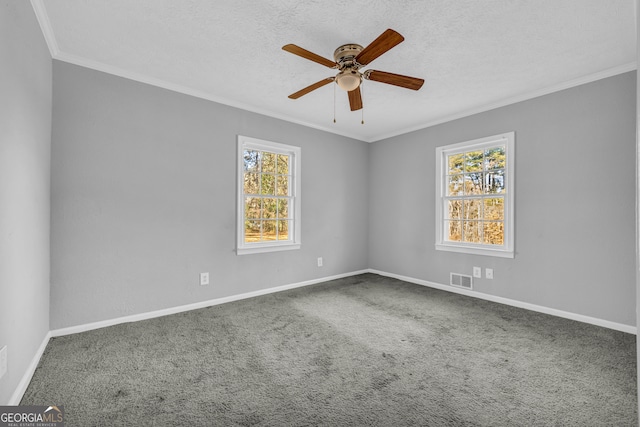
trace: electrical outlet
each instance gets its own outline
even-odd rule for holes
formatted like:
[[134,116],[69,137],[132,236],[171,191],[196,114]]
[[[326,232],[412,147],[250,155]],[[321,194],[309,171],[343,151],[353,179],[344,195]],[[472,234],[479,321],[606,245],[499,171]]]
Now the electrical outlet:
[[207,272],[203,273],[200,273],[200,284],[201,286],[210,284],[209,283],[209,273]]
[[6,345],[0,349],[0,379],[7,371],[7,347]]
[[477,278],[481,278],[482,276],[482,271],[481,267],[475,267],[474,265],[473,270],[473,277]]
[[493,279],[493,269],[489,268],[486,268],[485,271],[485,277],[488,279]]
[[317,260],[317,265],[318,267],[322,267],[323,265],[323,259],[322,257],[318,257]]

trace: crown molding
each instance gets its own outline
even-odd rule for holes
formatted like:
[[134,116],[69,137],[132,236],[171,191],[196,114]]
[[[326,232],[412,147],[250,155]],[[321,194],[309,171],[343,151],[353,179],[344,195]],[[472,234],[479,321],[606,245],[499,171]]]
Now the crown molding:
[[637,63],[635,61],[595,73],[551,86],[494,102],[458,113],[446,116],[412,127],[391,133],[382,135],[373,140],[366,142],[374,142],[405,134],[473,115],[510,105],[575,87],[613,76],[636,70],[637,68]]
[[123,69],[96,61],[69,54],[60,51],[53,59],[94,70],[172,91],[236,108],[296,124],[361,141],[361,137],[357,135],[337,131],[334,129],[297,119],[286,115],[278,114],[266,109],[260,108],[223,97],[216,96],[206,92],[170,82],[160,79]]
[[31,0],[31,4],[44,37],[52,58],[55,58],[60,52],[45,6],[43,0]]
[[[361,141],[371,143],[398,136],[473,115],[521,102],[617,75],[637,69],[637,62],[632,62],[545,88],[508,98],[454,114],[445,116],[422,124],[369,138],[364,138],[359,135],[336,131],[336,129],[308,122],[243,103],[221,97],[215,96],[209,93],[148,76],[140,74],[88,59],[59,52],[52,55],[53,59],[121,77],[195,97],[226,105],[232,107],[286,121],[292,123]],[[57,47],[53,39],[53,45]],[[42,0],[31,0],[37,2]]]

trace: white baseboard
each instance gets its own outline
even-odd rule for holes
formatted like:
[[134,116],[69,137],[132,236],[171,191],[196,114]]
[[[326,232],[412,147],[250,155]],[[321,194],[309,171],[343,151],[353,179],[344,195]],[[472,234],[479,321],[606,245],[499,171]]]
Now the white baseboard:
[[395,278],[407,282],[455,293],[507,305],[564,318],[624,332],[637,335],[637,327],[596,318],[569,312],[510,299],[446,285],[387,272],[380,271],[373,269],[369,269],[368,272],[388,277]]
[[366,270],[361,270],[352,272],[295,283],[251,292],[210,300],[148,312],[110,319],[102,321],[53,330],[50,332],[52,337],[62,336],[101,328],[129,322],[134,322],[188,311],[259,296],[311,285],[332,280],[348,277],[369,272]]
[[8,403],[8,405],[15,406],[19,404],[33,376],[41,358],[52,335],[51,332],[47,332],[40,346],[37,351],[18,385],[15,390]]
[[179,313],[278,292],[365,273],[372,273],[420,285],[490,301],[595,325],[632,334],[637,334],[637,327],[555,309],[510,299],[454,287],[424,280],[373,269],[366,269],[357,271],[290,284],[246,293],[149,312],[105,320],[103,321],[52,330],[45,335],[43,341],[10,399],[7,405],[18,405],[22,398],[31,380],[50,338],[88,331],[118,324],[143,320]]

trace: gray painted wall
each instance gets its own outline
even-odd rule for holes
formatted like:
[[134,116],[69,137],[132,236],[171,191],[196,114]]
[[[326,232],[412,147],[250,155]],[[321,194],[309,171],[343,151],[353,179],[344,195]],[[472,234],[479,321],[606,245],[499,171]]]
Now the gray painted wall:
[[51,58],[30,3],[25,1],[0,1],[0,347],[8,346],[8,373],[0,379],[0,404],[7,404],[49,330],[49,232],[51,111],[52,81]]
[[[368,260],[368,193],[367,188],[368,144],[64,63],[53,61],[54,90],[52,156],[52,236],[51,329],[55,329],[161,309],[366,269]],[[240,134],[302,147],[302,250],[238,256],[234,253],[236,214],[236,135]],[[211,285],[199,286],[199,272],[211,272]],[[318,269],[316,259],[322,255],[325,266]]]
[[[635,322],[635,220],[635,110],[636,74],[631,72],[375,143],[370,148],[370,268],[447,285],[450,272],[472,274],[472,266],[494,268],[495,279],[475,279],[474,291],[634,326]],[[516,131],[515,260],[436,251],[434,247],[435,147],[509,131]]]
[[[475,279],[474,291],[629,325],[635,326],[635,152],[636,74],[631,72],[375,143],[370,148],[370,268],[447,285],[450,272],[472,274],[472,266],[494,268],[495,279]],[[497,134],[509,131],[516,132],[515,259],[507,259],[443,252],[434,250],[435,147]]]
[[[54,61],[54,112],[52,178],[52,252],[51,327],[56,329],[369,268],[445,284],[450,271],[470,274],[473,266],[494,267],[495,280],[476,280],[475,291],[635,326],[634,207],[635,73],[629,73],[397,137],[371,145],[67,64]],[[440,252],[434,250],[434,147],[513,130],[516,134],[516,256],[513,260]],[[303,247],[301,251],[235,256],[235,138],[237,133],[303,147]],[[202,288],[197,282],[199,271],[211,271],[213,284]],[[316,257],[324,256],[325,268],[316,267]]]

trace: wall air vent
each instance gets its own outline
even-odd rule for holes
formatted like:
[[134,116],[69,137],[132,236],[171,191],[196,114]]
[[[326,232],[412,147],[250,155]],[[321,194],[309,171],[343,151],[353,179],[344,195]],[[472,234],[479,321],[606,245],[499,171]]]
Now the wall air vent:
[[450,285],[467,289],[472,289],[472,276],[455,273],[450,273]]

